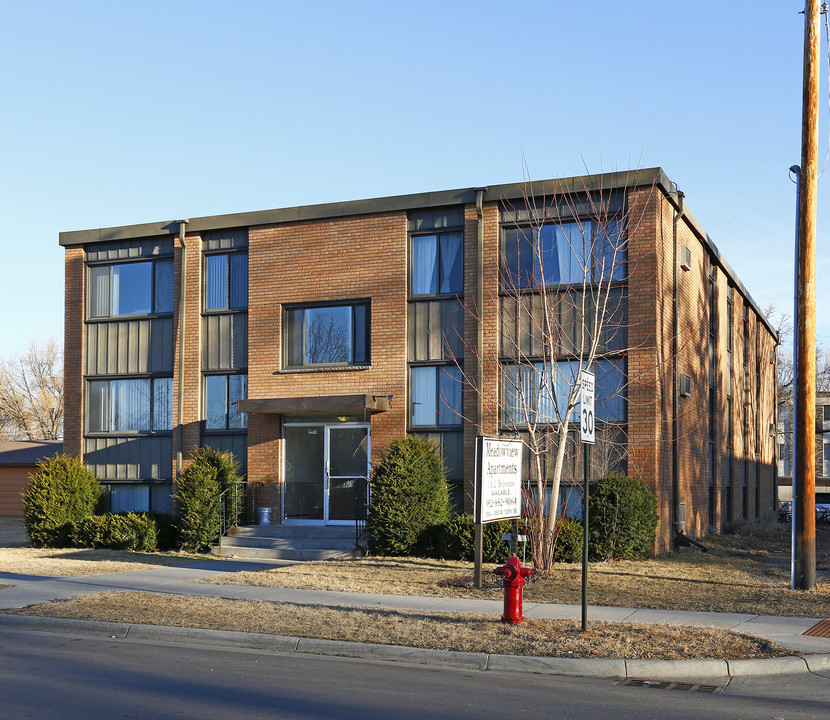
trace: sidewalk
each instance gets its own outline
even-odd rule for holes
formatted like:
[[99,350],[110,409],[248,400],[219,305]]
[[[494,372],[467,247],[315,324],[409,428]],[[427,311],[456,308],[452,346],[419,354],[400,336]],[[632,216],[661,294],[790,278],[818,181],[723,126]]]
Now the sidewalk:
[[[90,632],[115,637],[139,637],[161,641],[178,641],[265,648],[281,651],[307,652],[503,670],[603,677],[658,678],[664,680],[720,679],[744,675],[773,675],[806,672],[830,673],[830,638],[802,635],[821,619],[589,606],[588,621],[604,620],[722,627],[767,638],[805,656],[760,660],[726,661],[704,660],[673,661],[572,659],[515,657],[433,651],[330,641],[196,630],[25,617],[0,614],[0,626],[71,633]],[[0,573],[0,583],[15,586],[0,590],[0,610],[109,590],[126,590],[265,601],[454,612],[480,612],[501,616],[502,601],[460,599],[201,584],[187,581],[238,571],[259,569],[284,564],[277,561],[209,560],[176,567],[164,567],[91,577],[46,577]],[[581,606],[527,602],[524,606],[524,616],[557,619],[581,619]]]

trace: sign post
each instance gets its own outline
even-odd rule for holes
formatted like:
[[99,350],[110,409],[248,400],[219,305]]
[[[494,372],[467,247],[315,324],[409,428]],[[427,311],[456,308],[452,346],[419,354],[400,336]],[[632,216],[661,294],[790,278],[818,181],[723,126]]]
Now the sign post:
[[498,439],[479,437],[476,439],[475,536],[475,555],[474,584],[477,589],[482,587],[483,524],[496,521],[521,517],[521,488],[523,444],[519,439]]
[[580,376],[580,438],[584,448],[583,499],[583,541],[582,564],[582,631],[587,630],[587,587],[588,553],[589,493],[590,465],[590,447],[595,441],[595,375],[584,369]]

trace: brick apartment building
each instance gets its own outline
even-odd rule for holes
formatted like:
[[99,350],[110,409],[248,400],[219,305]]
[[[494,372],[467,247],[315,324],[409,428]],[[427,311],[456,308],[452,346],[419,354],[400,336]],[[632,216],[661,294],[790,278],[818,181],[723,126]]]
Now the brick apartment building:
[[[603,336],[598,357],[598,422],[621,447],[616,461],[655,491],[659,505],[658,551],[671,547],[677,528],[695,538],[742,521],[765,522],[776,515],[775,375],[777,338],[745,288],[686,206],[683,197],[660,168],[521,185],[502,185],[65,233],[59,238],[66,251],[65,452],[82,455],[106,487],[111,510],[170,509],[171,486],[194,446],[209,445],[232,451],[279,521],[317,526],[353,522],[371,464],[392,440],[408,432],[430,436],[442,447],[456,504],[472,510],[474,437],[522,431],[517,396],[529,401],[536,422],[548,420],[558,389],[527,381],[528,368],[545,377],[574,368],[575,331],[568,330],[578,302],[559,310],[555,349],[521,320],[537,311],[541,289],[573,299],[586,281],[589,292],[600,262],[574,249],[581,242],[613,235],[622,261],[607,277],[616,330]],[[523,290],[519,300],[505,290],[511,282]],[[562,503],[574,504],[566,483]]]

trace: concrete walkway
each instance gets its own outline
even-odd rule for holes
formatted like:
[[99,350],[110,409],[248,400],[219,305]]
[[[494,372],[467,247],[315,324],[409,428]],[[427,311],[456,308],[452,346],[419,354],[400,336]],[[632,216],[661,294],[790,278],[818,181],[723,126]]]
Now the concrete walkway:
[[[741,614],[675,611],[589,606],[588,621],[605,620],[722,627],[767,638],[804,655],[766,660],[690,660],[682,661],[537,658],[440,651],[228,632],[37,618],[0,614],[0,627],[150,639],[157,642],[185,641],[207,644],[384,659],[495,670],[590,676],[693,681],[716,681],[743,675],[772,675],[814,672],[830,675],[830,638],[802,635],[821,618],[795,618]],[[502,601],[354,593],[193,583],[188,581],[243,570],[253,570],[285,564],[277,561],[209,560],[176,567],[164,567],[91,577],[49,577],[0,573],[0,584],[14,585],[0,590],[0,610],[103,591],[127,590],[266,601],[453,612],[480,612],[501,616]],[[557,619],[581,619],[581,606],[527,602],[524,606],[524,616]]]

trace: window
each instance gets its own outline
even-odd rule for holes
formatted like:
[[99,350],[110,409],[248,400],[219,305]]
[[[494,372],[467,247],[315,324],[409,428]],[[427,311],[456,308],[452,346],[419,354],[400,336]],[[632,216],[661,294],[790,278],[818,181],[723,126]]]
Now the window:
[[243,429],[247,427],[247,417],[245,413],[238,412],[236,403],[247,396],[247,375],[241,374],[209,375],[205,377],[205,428],[214,430]]
[[413,295],[457,294],[463,292],[463,249],[462,236],[459,232],[451,234],[412,236],[412,276],[411,291]]
[[286,310],[285,317],[287,366],[294,367],[336,365],[367,365],[369,361],[369,303],[358,303],[292,308]]
[[617,220],[606,224],[585,221],[506,229],[504,237],[504,282],[510,288],[521,288],[589,282],[605,282],[625,279],[626,245],[621,232],[620,224]]
[[139,432],[168,431],[172,429],[172,378],[99,380],[89,381],[88,404],[88,432]]
[[461,371],[457,366],[417,366],[411,368],[411,406],[410,421],[412,426],[427,426],[460,425],[462,421],[462,380]]
[[233,253],[229,254],[207,255],[205,261],[205,310],[220,310],[242,308],[248,307],[248,253]]
[[99,318],[130,315],[171,313],[173,309],[173,260],[159,260],[99,266],[91,266],[90,271],[90,318]]
[[[549,363],[541,362],[530,364],[507,364],[503,365],[505,422],[512,425],[530,422],[546,422],[555,423],[564,419],[569,397],[577,382],[580,366],[577,361],[558,361],[553,368]],[[597,422],[621,422],[625,420],[625,406],[624,389],[625,375],[622,361],[601,360],[596,362],[593,369],[597,384],[595,401]],[[577,421],[577,407],[573,407],[570,420]]]

